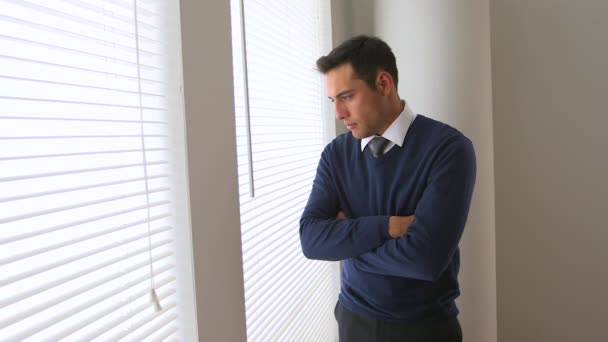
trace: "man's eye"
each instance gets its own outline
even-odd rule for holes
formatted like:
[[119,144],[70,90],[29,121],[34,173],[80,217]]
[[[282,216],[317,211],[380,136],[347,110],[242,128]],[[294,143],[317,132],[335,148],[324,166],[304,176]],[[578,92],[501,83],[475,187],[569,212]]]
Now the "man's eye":
[[345,101],[350,101],[348,100],[352,99],[352,95],[344,95],[346,96],[342,96],[341,99]]

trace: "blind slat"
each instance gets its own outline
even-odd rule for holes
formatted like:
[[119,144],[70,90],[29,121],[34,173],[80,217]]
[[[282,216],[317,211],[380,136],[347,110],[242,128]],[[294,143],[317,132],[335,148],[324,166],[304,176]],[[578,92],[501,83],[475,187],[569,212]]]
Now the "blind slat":
[[[171,203],[168,201],[159,201],[150,203],[147,205],[133,207],[118,211],[114,211],[101,215],[86,218],[81,220],[73,221],[64,224],[48,227],[43,229],[33,230],[30,232],[12,235],[0,239],[0,244],[4,244],[15,241],[48,233],[59,231],[59,230],[105,219],[123,214],[163,205]],[[125,224],[126,227],[136,224],[134,223],[129,223]],[[145,222],[145,220],[140,222]]]
[[[91,184],[84,186],[65,188],[52,191],[40,192],[26,194],[19,196],[0,198],[0,203],[5,202],[14,201],[33,198],[57,194],[68,192],[91,189],[108,186],[128,183],[141,181],[146,180],[146,177],[138,177],[136,178],[122,179],[118,181],[109,182],[101,183]],[[158,174],[156,175],[149,175],[147,178],[148,180],[161,178],[168,178],[168,174]],[[0,238],[0,244],[2,241]]]
[[[125,320],[126,317],[120,316],[104,326],[94,330],[93,333],[86,336],[70,336],[82,329],[125,306],[130,301],[120,302],[103,310],[96,311],[96,314],[78,322],[74,322],[70,327],[51,337],[54,340],[60,340],[69,336],[81,341],[89,341],[114,327],[119,323]],[[162,301],[176,293],[176,290],[166,290],[162,288],[168,284],[173,283],[176,279],[172,277],[164,278],[155,283],[158,287],[160,291],[158,293],[159,300]],[[144,289],[133,294],[132,299],[145,297],[149,290],[150,289]],[[147,303],[137,306],[133,311],[138,312],[145,310],[148,306]],[[171,268],[165,267],[159,269],[155,274],[156,276],[161,275]]]
[[[127,274],[139,268],[148,266],[148,261],[146,260],[123,270],[119,272],[115,272],[101,279],[81,287],[74,291],[60,296],[55,296],[45,302],[41,302],[21,312],[16,313],[12,313],[11,317],[0,322],[0,328],[3,328],[27,318],[31,318],[31,316],[41,311],[63,302],[70,298],[104,284],[119,277]],[[38,326],[31,329],[27,329],[28,331],[35,330],[53,325],[53,321],[58,322],[75,313],[78,308],[70,310],[70,314],[62,317],[58,312],[54,319],[46,321]],[[108,298],[117,293],[120,293],[120,290],[113,290],[112,292],[108,292],[104,295],[90,300],[90,305],[81,305],[80,310]],[[158,261],[171,255],[170,251],[165,253],[153,256],[153,261]],[[145,274],[140,280],[134,280],[134,284],[148,279],[149,275]],[[124,285],[126,289],[131,286]],[[164,245],[160,244],[156,247]]]
[[0,115],[0,119],[17,120],[26,120],[35,121],[39,120],[52,121],[62,121],[85,122],[108,123],[127,123],[150,124],[160,124],[165,125],[169,123],[164,121],[140,120],[122,120],[102,119],[86,118],[48,117],[42,117],[10,116]]
[[[135,322],[130,325],[130,329],[121,331],[109,337],[109,340],[118,340],[133,332],[136,329],[153,320],[157,316],[154,312],[143,317],[139,320]],[[164,310],[168,311],[174,308],[177,305],[173,302],[169,302],[164,309]],[[175,314],[171,314],[170,316],[173,321],[176,317]]]
[[[26,47],[35,47],[47,50],[53,50],[67,53],[78,56],[103,59],[107,62],[118,63],[127,66],[131,65],[137,68],[137,64],[133,60],[114,57],[110,53],[100,54],[74,47],[68,47],[41,42],[25,38],[19,38],[2,34],[0,34],[0,39],[4,40],[8,42],[13,42],[24,45]],[[143,64],[142,67],[151,70],[160,70],[158,66],[147,64]],[[15,55],[9,55],[16,57]],[[3,53],[5,53],[3,48]]]
[[[160,318],[160,316],[154,317],[149,315],[150,319],[143,320],[142,323],[138,324],[138,328],[141,332],[134,331],[133,341],[141,341],[147,338],[152,334],[157,331],[172,323],[177,317],[177,315],[173,313],[173,314]],[[163,310],[169,310],[175,307],[175,303],[169,302]],[[145,327],[145,330],[140,327],[143,326],[143,322],[148,322],[153,320],[154,318],[155,323]]]
[[26,97],[4,96],[0,96],[0,99],[29,101],[44,102],[62,104],[70,104],[99,106],[103,106],[107,108],[128,108],[135,109],[158,110],[167,110],[166,108],[160,107],[154,107],[131,105],[110,103],[96,102],[73,101],[67,100],[57,100],[45,98],[30,98]]
[[[28,13],[37,17],[48,15],[55,17],[59,20],[65,20],[90,26],[91,28],[104,29],[106,26],[114,32],[121,33],[129,37],[133,35],[133,17],[118,17],[112,13],[109,15],[105,14],[99,17],[96,12],[82,13],[76,13],[75,9],[64,5],[60,6],[47,7],[32,3],[27,1],[21,0],[18,7],[13,7],[11,12],[16,12],[21,15]],[[129,31],[116,27],[110,26],[113,24],[118,24],[121,20],[123,24],[122,28],[129,28]],[[157,28],[143,22],[136,22],[140,25],[147,26],[152,29],[157,29]],[[21,9],[25,10],[23,12],[19,11]]]
[[[0,288],[0,332],[3,340],[58,340],[78,336],[91,340],[105,333],[115,334],[116,325],[106,326],[107,321],[123,321],[125,309],[137,320],[140,329],[122,335],[131,339],[160,336],[171,339],[195,340],[195,331],[181,322],[193,320],[194,308],[181,300],[193,301],[192,275],[182,271],[191,268],[192,259],[182,258],[180,267],[175,267],[175,256],[191,248],[186,217],[189,209],[181,204],[187,196],[183,136],[183,120],[178,1],[136,0],[121,2],[110,0],[0,0],[0,89],[0,206]],[[155,308],[147,295],[154,287],[167,310],[148,316]]]
[[[308,198],[318,161],[324,146],[324,88],[321,75],[315,70],[315,60],[328,49],[329,7],[326,1],[319,0],[287,1],[231,0],[233,18],[239,18],[240,8],[244,5],[244,21],[233,20],[233,63],[234,69],[237,154],[241,217],[241,230],[248,340],[323,341],[334,341],[337,336],[335,327],[314,335],[302,327],[312,327],[311,322],[318,322],[319,312],[330,312],[333,308],[326,298],[336,296],[335,288],[326,283],[339,276],[332,267],[319,267],[305,259],[301,251],[298,232],[298,222]],[[242,68],[241,40],[246,40],[247,71]],[[254,198],[249,197],[249,166],[253,169]],[[244,114],[249,109],[251,126],[246,125]],[[318,299],[313,289],[328,291]],[[247,139],[251,139],[251,152],[247,148]],[[248,85],[242,82],[244,75],[249,81]]]
[[[12,276],[6,277],[0,279],[0,286],[3,286],[20,281],[29,277],[72,262],[103,252],[107,251],[125,244],[121,241],[99,247],[79,254],[73,254],[66,258],[44,264],[37,265],[33,268],[28,269]],[[171,240],[165,240],[160,242],[156,242],[151,246],[155,246],[161,243],[164,244],[171,242]],[[135,253],[145,252],[148,249],[142,248],[130,253]],[[129,239],[129,243],[138,239]],[[131,255],[128,252],[126,255]]]
[[[247,305],[252,307],[268,302],[268,298],[273,296],[276,292],[278,288],[287,284],[295,283],[295,277],[292,277],[290,272],[294,272],[294,269],[299,269],[298,274],[306,275],[310,275],[314,273],[314,269],[309,267],[302,270],[295,267],[304,265],[304,262],[300,256],[295,253],[290,253],[288,257],[284,257],[284,260],[278,264],[279,268],[276,271],[272,268],[268,269],[267,266],[272,266],[267,263],[264,267],[260,267],[248,273],[251,284],[245,283],[246,290],[251,293],[245,297],[250,301]],[[251,309],[251,314],[258,310],[265,311],[259,306],[255,309]],[[293,248],[289,251],[294,251],[297,249]],[[257,279],[252,277],[257,275]],[[286,282],[284,280],[294,280]],[[288,251],[290,249],[283,249]]]
[[[54,287],[68,282],[93,272],[97,270],[114,264],[120,261],[124,260],[124,256],[120,256],[120,257],[109,259],[101,263],[93,265],[87,268],[82,269],[74,273],[66,275],[65,277],[56,279],[47,283],[42,284],[37,287],[24,292],[18,293],[11,296],[4,300],[0,300],[0,307],[8,306],[22,300],[48,290]],[[148,249],[143,248],[138,250],[133,251],[131,256],[146,252]],[[154,235],[169,230],[167,229],[163,229],[159,230],[152,230],[150,234]],[[143,236],[147,238],[147,234]],[[138,239],[142,238],[141,235]]]
[[39,216],[56,213],[72,209],[80,208],[97,204],[109,202],[131,197],[145,195],[149,193],[167,191],[169,191],[169,188],[159,188],[155,189],[150,189],[147,193],[146,191],[140,192],[130,193],[117,196],[109,197],[91,201],[83,202],[73,205],[60,207],[56,207],[51,209],[35,212],[33,212],[23,215],[8,217],[0,220],[0,224]]
[[[140,312],[150,307],[148,303],[144,303],[134,307],[131,314],[125,315],[115,316],[104,324],[93,329],[86,334],[73,334],[76,329],[66,330],[66,335],[70,333],[78,336],[72,336],[81,341],[89,341],[96,337],[100,336],[112,330],[121,323],[131,318],[136,312]],[[103,311],[99,311],[96,315],[92,316],[88,320],[81,321],[81,326],[85,327],[109,315],[113,312],[117,311],[122,307],[126,305],[126,303],[118,303]],[[161,302],[168,298],[177,292],[173,289],[162,288],[174,282],[176,278],[167,278],[165,279],[161,279],[157,284],[159,288],[158,297]],[[140,298],[146,296],[150,289],[145,289],[132,294],[131,299]],[[78,324],[73,327],[78,329]]]
[[[98,303],[110,297],[119,293],[140,282],[145,280],[148,277],[144,277],[144,279],[137,279],[127,283],[123,286],[105,294],[104,296],[93,298],[79,306],[72,308],[71,310],[59,313],[54,313],[54,317],[36,325],[32,325],[23,331],[11,337],[16,340],[20,340],[26,337],[33,335],[41,330],[59,322],[63,321],[88,307]],[[29,317],[27,315],[21,319]]]
[[[300,303],[301,307],[287,318],[288,322],[287,324],[294,327],[292,334],[293,335],[307,336],[307,340],[312,341],[316,341],[324,336],[323,332],[328,326],[335,327],[333,315],[323,314],[316,314],[316,307],[326,307],[331,306],[335,303],[337,299],[330,299],[330,296],[325,296],[325,300],[309,301]],[[316,295],[320,294],[331,293],[331,287],[327,277],[321,282],[323,286],[312,290]],[[298,324],[301,317],[308,315],[314,315],[314,319],[310,320],[305,324]],[[286,336],[286,341],[291,341],[291,335]]]
[[23,155],[12,157],[0,157],[0,161],[27,159],[54,158],[61,157],[84,156],[96,155],[105,154],[118,154],[123,153],[138,152],[143,153],[143,152],[166,151],[169,149],[165,148],[147,148],[146,150],[138,149],[121,150],[105,151],[93,151],[87,152],[67,153],[57,154],[35,155]]
[[145,164],[141,163],[135,163],[119,165],[115,165],[93,168],[70,170],[60,172],[44,173],[18,176],[10,177],[0,178],[0,182],[5,182],[36,178],[48,177],[81,173],[85,173],[92,172],[109,170],[120,169],[139,166],[150,165],[157,165],[168,164],[167,161],[152,161]]
[[[43,60],[31,59],[19,57],[8,55],[0,54],[0,58],[7,60],[12,60],[29,63],[34,69],[37,65],[40,66],[44,66],[57,67],[62,69],[82,71],[109,77],[128,80],[131,81],[138,81],[137,77],[130,75],[117,73],[106,70],[91,69],[79,67],[72,65],[53,63]],[[148,83],[165,84],[162,81],[142,78],[139,79],[144,83]]]
[[[303,307],[312,304],[316,309],[320,303],[318,300],[306,300],[315,297],[315,293],[321,293],[328,288],[325,286],[318,286],[324,284],[331,275],[326,273],[322,273],[317,276],[307,281],[315,285],[304,289],[295,287],[294,289],[287,288],[281,293],[283,297],[282,301],[286,305],[281,307],[272,307],[266,316],[274,318],[268,322],[260,322],[259,326],[259,330],[253,330],[252,338],[259,334],[262,341],[270,340],[272,335],[284,333],[290,325],[290,320],[303,311]],[[318,315],[310,311],[300,322],[305,322],[305,324],[299,324],[295,326],[304,325],[310,321],[314,320]],[[285,326],[284,331],[278,332],[271,330],[271,326]],[[293,292],[300,293],[300,296],[291,296]],[[311,333],[307,331],[303,333],[307,335]],[[302,280],[301,284],[306,282]]]
[[[289,216],[294,212],[298,212],[299,210],[307,199],[306,196],[309,194],[305,191],[296,191],[294,194],[294,189],[289,188],[291,195],[280,198],[285,202],[279,202],[274,198],[266,203],[265,206],[258,206],[256,211],[248,214],[252,214],[248,216],[243,215],[241,225],[248,228],[253,229],[261,224],[272,227],[276,223],[282,222],[285,216]],[[298,190],[303,190],[310,187],[306,186]],[[250,240],[246,240],[242,243],[246,246],[246,242]],[[243,238],[247,237],[248,234],[243,234]]]
[[[0,259],[0,266],[44,253],[60,248],[64,247],[81,242],[101,236],[108,234],[118,232],[120,229],[126,229],[122,227],[120,228],[112,228],[96,232],[91,234],[80,236],[77,238],[68,239],[54,244],[45,244],[44,246],[36,248],[33,246],[25,251],[20,253],[12,254],[8,257]],[[157,230],[165,230],[170,229],[170,227],[164,227]],[[147,237],[147,233],[140,237]],[[147,218],[144,222],[148,222]],[[131,228],[131,225],[127,226]]]
[[[333,276],[331,274],[316,272],[313,268],[308,278],[304,278],[296,279],[288,285],[284,285],[282,289],[277,290],[273,294],[276,298],[273,302],[279,302],[284,305],[278,306],[267,305],[273,301],[269,300],[261,302],[260,309],[264,308],[264,315],[260,315],[261,320],[252,323],[252,340],[258,340],[258,333],[259,334],[267,334],[272,333],[274,327],[285,326],[284,320],[288,312],[291,312],[298,307],[298,303],[312,302],[318,305],[318,300],[315,299],[314,290],[319,290],[322,286],[322,279]],[[311,315],[304,318],[301,323],[313,319],[317,315]],[[305,284],[309,284],[309,290],[303,288]],[[259,340],[269,340],[262,335]],[[298,293],[298,296],[293,296],[293,293]]]
[[167,327],[159,330],[156,334],[151,337],[151,340],[158,341],[166,341],[169,336],[177,331],[177,327],[173,326],[169,326]]
[[106,92],[115,92],[118,94],[122,93],[130,95],[139,95],[139,94],[147,96],[164,98],[165,96],[161,94],[158,94],[142,92],[140,93],[134,90],[128,90],[116,88],[112,88],[97,86],[86,84],[78,84],[59,81],[54,81],[41,79],[37,79],[21,77],[17,77],[6,75],[0,75],[0,82],[7,81],[17,81],[21,82],[26,83],[30,86],[36,86],[36,84],[49,84],[55,86],[63,86],[76,89],[85,89],[100,90]]
[[[13,23],[15,27],[13,31],[17,31],[26,29],[32,32],[38,30],[41,34],[52,33],[62,36],[84,40],[89,40],[98,44],[102,44],[111,43],[114,49],[120,49],[128,51],[135,51],[136,47],[132,45],[123,45],[126,43],[132,43],[134,34],[122,34],[114,28],[107,26],[104,30],[94,31],[89,31],[85,34],[78,30],[78,27],[73,27],[73,30],[61,29],[56,27],[4,15],[0,15],[0,19],[6,31],[6,23]],[[140,49],[140,52],[158,56],[160,54],[150,51]],[[23,31],[21,31],[19,36],[24,36]],[[153,43],[158,41],[148,38]]]

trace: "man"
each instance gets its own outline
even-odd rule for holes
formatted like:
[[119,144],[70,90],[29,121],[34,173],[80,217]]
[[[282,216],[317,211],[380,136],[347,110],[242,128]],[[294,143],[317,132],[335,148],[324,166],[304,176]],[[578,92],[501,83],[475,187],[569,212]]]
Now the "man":
[[300,235],[303,252],[309,259],[330,260],[343,260],[341,293],[335,310],[341,341],[435,341],[450,342],[463,340],[457,316],[458,310],[454,301],[458,296],[459,242],[466,222],[476,175],[475,154],[470,140],[452,127],[421,115],[415,115],[397,93],[398,74],[394,55],[386,43],[376,37],[358,36],[348,40],[317,61],[317,67],[324,75],[329,98],[334,103],[337,119],[342,120],[350,132],[337,137],[323,150],[310,196],[300,222]]

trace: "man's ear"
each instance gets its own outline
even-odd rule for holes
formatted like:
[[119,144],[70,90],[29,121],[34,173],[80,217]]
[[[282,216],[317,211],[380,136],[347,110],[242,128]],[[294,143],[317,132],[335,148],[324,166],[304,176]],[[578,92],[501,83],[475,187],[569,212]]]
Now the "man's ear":
[[389,94],[393,87],[393,81],[391,76],[388,72],[384,71],[379,71],[377,77],[376,82],[376,86],[378,90],[381,94],[386,96]]

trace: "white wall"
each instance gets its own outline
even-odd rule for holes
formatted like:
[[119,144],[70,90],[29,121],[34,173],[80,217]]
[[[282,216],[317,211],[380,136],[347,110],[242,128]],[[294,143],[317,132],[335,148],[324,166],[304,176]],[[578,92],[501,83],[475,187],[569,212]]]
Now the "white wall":
[[605,216],[608,211],[608,107],[606,103],[608,72],[608,0],[539,0],[529,1],[491,0],[494,125],[496,164],[496,219],[498,282],[498,329],[500,342],[573,341],[608,341],[608,331],[605,326],[608,315],[608,275],[606,263],[608,259],[608,224]]
[[446,1],[442,0],[376,0],[374,11],[374,33],[386,41],[392,47],[397,58],[400,96],[408,101],[415,112],[429,116],[452,125],[460,130],[473,141],[477,155],[478,171],[476,186],[468,221],[461,245],[461,270],[459,278],[462,294],[458,302],[461,313],[459,317],[464,330],[464,340],[468,342],[489,342],[497,340],[496,316],[496,287],[493,144],[492,129],[489,0]]
[[198,330],[199,341],[236,342],[246,340],[245,316],[238,193],[236,148],[233,97],[230,14],[229,1],[213,1],[181,0],[180,4],[181,10],[185,103],[190,190],[191,217],[193,236],[195,278]]

